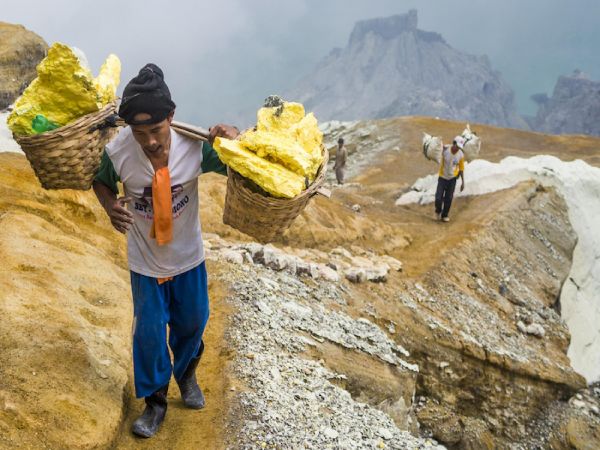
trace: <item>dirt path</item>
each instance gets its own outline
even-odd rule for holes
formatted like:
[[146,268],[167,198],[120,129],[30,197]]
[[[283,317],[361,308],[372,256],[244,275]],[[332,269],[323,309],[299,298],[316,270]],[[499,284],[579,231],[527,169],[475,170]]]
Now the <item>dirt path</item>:
[[[2,331],[13,340],[6,341],[0,372],[14,393],[11,403],[0,395],[0,405],[16,405],[1,412],[11,427],[13,440],[35,448],[42,438],[65,447],[85,447],[90,442],[107,442],[113,435],[120,418],[121,390],[131,372],[128,350],[130,314],[117,300],[126,297],[129,291],[124,239],[113,232],[91,193],[41,191],[23,155],[2,154],[0,214],[11,209],[11,228],[6,228],[4,245],[14,264],[8,264],[0,283],[6,293],[0,305],[10,304],[12,309],[5,309],[7,320],[18,319]],[[312,247],[326,252],[339,245],[355,253],[354,246],[397,257],[404,263],[404,278],[420,278],[458,245],[486,225],[487,221],[510,203],[515,190],[455,200],[448,225],[433,220],[433,205],[395,206],[394,201],[420,176],[435,172],[436,167],[421,156],[421,131],[449,137],[462,130],[463,124],[422,118],[403,118],[384,121],[378,134],[392,134],[398,138],[398,149],[374,154],[369,169],[349,181],[356,185],[334,190],[332,201],[316,198],[290,231],[286,244],[298,248]],[[206,333],[207,349],[197,374],[208,401],[202,412],[183,408],[175,382],[171,384],[169,413],[159,434],[150,440],[135,439],[130,432],[132,422],[144,408],[143,401],[127,396],[125,418],[111,446],[117,449],[148,448],[217,449],[226,447],[231,380],[226,377],[230,356],[223,338],[231,312],[225,302],[226,287],[210,282],[211,316]],[[477,127],[484,141],[484,158],[496,161],[507,155],[529,156],[541,153],[553,154],[565,159],[580,158],[599,166],[598,138],[548,136],[489,127]],[[239,239],[240,235],[221,223],[225,182],[207,175],[201,185],[203,231],[216,233],[228,239]],[[356,302],[356,316],[362,316],[375,288],[382,291],[381,298],[392,298],[399,285],[392,282],[379,286],[359,285],[364,303]],[[394,302],[382,302],[382,317],[392,317]],[[209,260],[209,275],[223,269]],[[97,363],[112,360],[110,367]],[[411,244],[406,246],[405,236],[410,236]],[[351,208],[358,203],[359,213]],[[52,430],[48,423],[59,424]],[[40,343],[49,344],[40,350]]]
[[[398,146],[399,151],[389,150],[372,155],[369,167],[348,181],[359,183],[361,189],[343,188],[335,192],[343,203],[365,205],[370,203],[378,205],[370,208],[368,212],[374,224],[392,224],[398,229],[398,233],[406,232],[412,239],[411,245],[392,252],[403,264],[405,274],[410,277],[418,277],[424,273],[460,242],[475,231],[486,225],[489,219],[514,197],[512,190],[502,191],[488,195],[455,199],[452,206],[450,223],[441,223],[435,220],[433,204],[396,206],[394,201],[419,178],[436,172],[437,164],[422,157],[421,142],[423,130],[442,137],[447,141],[464,129],[464,123],[420,117],[383,120],[372,141],[387,140]],[[474,124],[473,128],[483,139],[482,157],[496,163],[508,155],[526,158],[539,154],[550,154],[565,160],[582,159],[592,165],[600,165],[597,149],[600,140],[594,137],[574,136],[554,136]],[[360,151],[369,151],[367,146]]]
[[[487,226],[490,221],[517,196],[513,189],[481,196],[462,198],[456,198],[453,202],[449,223],[443,223],[435,218],[433,204],[398,206],[398,213],[404,217],[402,226],[413,238],[411,245],[401,250],[398,255],[403,263],[403,268],[406,275],[412,278],[418,277],[437,264],[445,255],[471,236],[477,231]],[[526,189],[525,185],[515,189]]]
[[229,381],[225,374],[228,351],[223,338],[231,308],[224,302],[227,295],[226,288],[220,284],[210,281],[210,275],[220,269],[214,263],[208,262],[209,282],[209,293],[211,305],[211,314],[205,334],[206,350],[196,374],[206,398],[206,407],[199,411],[187,409],[182,403],[176,382],[172,378],[168,394],[169,405],[166,419],[157,435],[150,439],[136,438],[130,431],[133,422],[145,408],[143,400],[133,398],[133,393],[128,400],[129,407],[119,435],[115,440],[112,449],[138,449],[142,448],[153,449],[220,449],[225,447],[225,437],[224,433],[228,411],[228,401]]
[[[431,167],[422,167],[421,160],[416,160],[413,168],[406,164],[398,171],[387,171],[385,180],[381,183],[370,183],[376,172],[381,179],[381,166],[376,166],[352,180],[361,183],[361,188],[357,190],[352,188],[336,188],[334,195],[340,203],[349,205],[356,204],[362,205],[373,226],[380,227],[382,223],[393,227],[399,235],[406,235],[410,237],[411,244],[389,252],[381,242],[366,242],[367,246],[380,253],[388,253],[402,261],[404,274],[410,278],[419,277],[443,258],[446,253],[479,230],[487,226],[489,221],[500,211],[508,205],[515,196],[512,189],[481,196],[455,198],[452,205],[449,223],[442,223],[435,218],[433,204],[421,205],[415,204],[396,206],[395,202],[402,191],[407,179],[412,183],[416,180],[415,176],[424,176]],[[398,166],[408,159],[404,153],[388,155],[384,155],[382,165]],[[418,174],[409,179],[411,171]]]

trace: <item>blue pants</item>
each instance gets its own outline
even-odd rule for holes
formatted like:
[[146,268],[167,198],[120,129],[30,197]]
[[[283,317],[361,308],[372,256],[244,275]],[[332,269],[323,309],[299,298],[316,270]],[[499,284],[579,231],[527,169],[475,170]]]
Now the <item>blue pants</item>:
[[[206,267],[204,262],[195,268],[176,276],[172,280],[159,285],[156,278],[145,276],[131,271],[131,282],[134,306],[133,339],[133,352],[134,378],[136,397],[146,397],[169,383],[172,372],[177,380],[181,379],[192,358],[197,356],[206,324],[209,316],[209,308]],[[167,345],[167,324],[169,328],[168,344],[174,356],[173,367]]]

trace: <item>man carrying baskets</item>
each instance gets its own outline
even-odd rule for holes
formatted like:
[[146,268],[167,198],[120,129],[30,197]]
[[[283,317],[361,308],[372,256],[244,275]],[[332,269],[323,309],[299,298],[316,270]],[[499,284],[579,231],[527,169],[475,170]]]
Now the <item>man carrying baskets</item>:
[[[175,108],[161,69],[148,63],[125,87],[118,115],[128,124],[106,147],[101,166],[93,184],[94,191],[116,230],[127,235],[128,263],[130,270],[134,309],[133,330],[133,355],[135,391],[138,398],[145,397],[145,412],[134,422],[132,430],[137,436],[150,437],[156,433],[166,414],[169,381],[173,373],[184,403],[188,408],[199,409],[204,406],[204,396],[196,380],[195,371],[204,349],[203,334],[209,315],[207,278],[198,209],[198,175],[211,171],[226,174],[226,168],[208,143],[184,137],[170,128]],[[217,136],[233,139],[239,134],[236,128],[224,124],[211,128],[209,142]],[[122,181],[125,195],[118,199],[117,181]],[[172,364],[168,348],[173,352],[174,359]],[[167,347],[167,324],[169,335]]]
[[461,182],[460,192],[462,192],[465,186],[464,177],[464,155],[463,151],[465,140],[462,136],[456,136],[451,146],[447,145],[443,147],[440,164],[437,187],[435,197],[435,213],[437,219],[447,223],[451,220],[448,217],[452,202],[457,180],[460,176]]

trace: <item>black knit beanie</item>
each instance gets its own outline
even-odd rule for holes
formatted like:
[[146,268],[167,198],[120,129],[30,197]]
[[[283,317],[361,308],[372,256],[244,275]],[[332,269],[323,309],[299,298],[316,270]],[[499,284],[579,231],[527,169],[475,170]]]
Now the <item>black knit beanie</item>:
[[[171,99],[170,91],[164,80],[164,76],[162,70],[154,64],[150,63],[144,66],[139,72],[125,87],[119,110],[119,116],[127,123],[131,125],[142,125],[158,123],[166,119],[169,114],[175,109],[176,105]],[[143,121],[135,121],[134,117],[140,113],[150,114],[151,118]]]

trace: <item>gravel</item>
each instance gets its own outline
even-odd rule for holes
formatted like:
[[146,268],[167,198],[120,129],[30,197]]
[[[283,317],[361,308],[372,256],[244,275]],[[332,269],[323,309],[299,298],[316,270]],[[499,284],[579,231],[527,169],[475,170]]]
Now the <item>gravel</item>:
[[343,293],[337,284],[321,280],[318,284],[309,278],[296,276],[286,272],[269,270],[260,265],[247,265],[231,264],[231,269],[219,277],[233,287],[229,300],[238,312],[234,314],[228,337],[237,353],[233,363],[234,374],[246,387],[236,392],[237,416],[242,418],[242,427],[231,443],[232,448],[250,449],[259,448],[299,449],[367,449],[380,448],[403,449],[443,449],[434,440],[416,437],[404,430],[399,429],[390,416],[370,405],[355,401],[349,392],[335,384],[346,377],[328,369],[322,360],[307,359],[306,352],[310,347],[325,341],[368,354],[404,371],[418,372],[418,367],[406,361],[409,353],[389,339],[383,330],[365,318],[354,319],[342,313],[329,310],[327,305],[344,304]]

